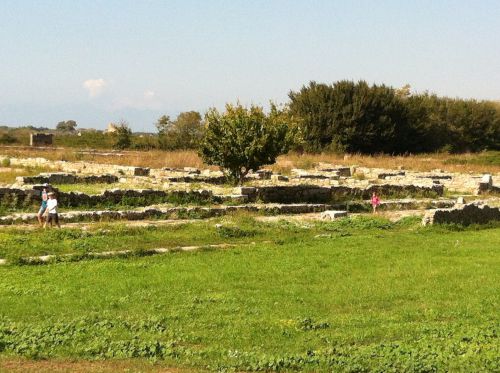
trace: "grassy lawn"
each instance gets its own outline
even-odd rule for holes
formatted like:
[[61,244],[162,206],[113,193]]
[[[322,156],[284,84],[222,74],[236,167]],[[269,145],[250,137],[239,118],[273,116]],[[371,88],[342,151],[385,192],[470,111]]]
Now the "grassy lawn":
[[[210,243],[255,241],[255,245],[242,245],[231,249],[169,254],[161,256],[86,261],[36,266],[4,266],[0,269],[0,355],[4,357],[95,359],[148,359],[152,364],[216,370],[387,371],[494,371],[499,369],[498,337],[500,280],[500,228],[481,229],[420,228],[411,220],[398,224],[379,219],[366,218],[303,226],[283,222],[274,224],[253,223],[247,216],[237,218],[231,229],[222,234],[211,228],[212,222],[147,231],[115,227],[130,247],[150,236],[148,244],[160,246],[194,235],[193,241]],[[75,237],[67,247],[56,241],[52,247],[69,250],[87,238]],[[30,245],[17,245],[18,253]]]

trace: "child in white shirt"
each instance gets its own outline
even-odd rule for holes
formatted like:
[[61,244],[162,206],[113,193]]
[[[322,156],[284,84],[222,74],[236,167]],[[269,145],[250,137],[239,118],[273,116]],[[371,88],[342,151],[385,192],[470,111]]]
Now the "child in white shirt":
[[48,195],[47,207],[46,212],[48,216],[46,221],[44,227],[46,227],[49,222],[51,227],[52,227],[54,222],[60,229],[61,227],[59,221],[57,210],[57,200],[53,192],[49,192]]

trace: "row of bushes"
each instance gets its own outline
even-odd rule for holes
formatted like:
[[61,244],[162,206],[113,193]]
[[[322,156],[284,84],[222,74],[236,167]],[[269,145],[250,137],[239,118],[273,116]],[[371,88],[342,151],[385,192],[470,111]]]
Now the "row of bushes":
[[329,85],[312,82],[297,92],[290,92],[290,112],[301,124],[303,139],[301,144],[305,150],[312,151],[328,150],[353,153],[415,153],[441,151],[460,152],[500,149],[500,105],[494,102],[448,98],[426,93],[420,94],[411,94],[408,86],[399,90],[383,85],[370,85],[365,82],[340,81]]

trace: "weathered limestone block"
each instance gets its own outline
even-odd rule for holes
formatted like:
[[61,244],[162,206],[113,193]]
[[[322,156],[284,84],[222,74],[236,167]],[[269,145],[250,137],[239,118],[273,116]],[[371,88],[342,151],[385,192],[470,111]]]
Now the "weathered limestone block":
[[134,176],[149,176],[150,172],[150,168],[144,167],[135,167],[134,170]]
[[274,173],[270,170],[262,169],[263,170],[258,170],[256,173],[259,179],[262,180],[270,180],[273,174]]
[[326,220],[334,220],[342,217],[346,217],[347,215],[347,211],[329,210],[325,211],[321,214],[321,219]]
[[274,174],[272,175],[271,176],[271,181],[276,182],[288,182],[289,180],[290,179],[286,176],[278,174]]
[[254,187],[242,186],[243,187],[238,187],[234,189],[234,194],[246,195],[250,197],[251,196],[255,195],[256,191],[256,188]]

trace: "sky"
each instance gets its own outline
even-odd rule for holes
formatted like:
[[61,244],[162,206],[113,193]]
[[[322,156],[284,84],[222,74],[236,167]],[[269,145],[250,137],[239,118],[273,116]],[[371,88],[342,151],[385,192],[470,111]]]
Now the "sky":
[[276,0],[183,0],[176,1],[134,0],[57,0],[1,0],[0,5],[0,125],[18,126],[27,125],[54,127],[60,120],[77,120],[78,127],[104,129],[109,122],[127,120],[135,131],[154,131],[154,122],[164,113],[174,118],[179,112],[193,110],[203,113],[210,107],[222,109],[227,101],[267,106],[269,102],[287,103],[289,90],[296,90],[312,81],[328,83],[344,79],[383,83],[396,87],[410,84],[414,92],[428,91],[441,95],[455,97],[500,100],[500,0],[455,1],[433,0],[364,1]]

